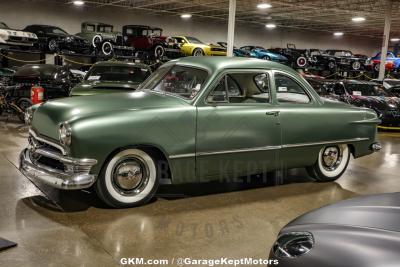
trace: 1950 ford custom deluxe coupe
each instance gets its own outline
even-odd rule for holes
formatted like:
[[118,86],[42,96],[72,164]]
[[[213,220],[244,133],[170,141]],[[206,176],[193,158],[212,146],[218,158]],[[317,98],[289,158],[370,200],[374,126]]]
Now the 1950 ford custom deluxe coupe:
[[293,70],[280,64],[256,59],[235,58],[189,57],[167,62],[155,72],[134,92],[71,98],[50,101],[27,111],[26,120],[30,125],[29,147],[22,151],[20,157],[20,170],[28,177],[65,190],[94,187],[100,198],[109,205],[115,207],[137,206],[148,202],[155,193],[160,183],[174,183],[197,182],[236,177],[296,167],[306,167],[310,175],[317,181],[331,181],[340,177],[347,167],[351,153],[355,159],[380,149],[380,145],[376,140],[376,131],[379,121],[374,111],[345,104],[321,99],[306,81]]

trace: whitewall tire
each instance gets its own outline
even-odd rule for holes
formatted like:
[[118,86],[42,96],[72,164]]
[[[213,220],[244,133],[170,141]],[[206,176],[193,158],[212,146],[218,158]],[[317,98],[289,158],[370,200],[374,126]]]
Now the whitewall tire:
[[307,171],[311,177],[318,181],[323,182],[333,181],[341,177],[347,168],[350,158],[350,150],[347,144],[340,144],[338,145],[332,145],[324,147],[319,152],[317,161],[313,166],[307,167]]
[[102,44],[102,53],[107,56],[108,56],[112,55],[114,51],[112,43],[108,41],[107,41]]
[[133,148],[121,151],[114,155],[105,165],[95,185],[95,189],[100,199],[110,206],[118,208],[123,207],[130,207],[139,206],[144,204],[151,200],[157,190],[159,183],[159,178],[156,169],[156,161],[147,153],[140,149]]

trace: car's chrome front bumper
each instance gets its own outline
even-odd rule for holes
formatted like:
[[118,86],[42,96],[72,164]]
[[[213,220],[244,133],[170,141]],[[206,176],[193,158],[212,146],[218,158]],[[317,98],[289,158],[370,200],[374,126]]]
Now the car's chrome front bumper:
[[[50,150],[37,148],[37,149],[29,147],[23,150],[20,155],[20,164],[19,169],[24,175],[30,179],[39,181],[59,189],[68,190],[74,190],[87,188],[93,185],[96,180],[96,176],[89,173],[92,166],[96,164],[98,160],[90,159],[77,159],[61,155]],[[65,166],[65,170],[63,171],[48,166],[40,163],[32,159],[32,154],[36,157],[45,157],[59,162]]]

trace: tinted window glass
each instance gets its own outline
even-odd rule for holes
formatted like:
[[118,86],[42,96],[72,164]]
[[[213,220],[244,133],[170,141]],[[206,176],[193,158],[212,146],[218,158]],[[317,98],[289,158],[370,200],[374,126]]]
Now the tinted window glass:
[[150,70],[145,68],[141,68],[136,66],[95,66],[91,68],[85,78],[85,80],[94,81],[119,81],[133,83],[142,83],[150,74]]
[[382,87],[383,86],[371,84],[347,84],[346,87],[347,91],[350,95],[361,96],[385,96],[386,94]]
[[285,75],[280,74],[276,74],[275,77],[275,83],[277,94],[277,96],[278,102],[283,103],[287,102],[292,103],[300,103],[302,104],[311,102],[309,97],[303,88],[295,81],[291,78]]

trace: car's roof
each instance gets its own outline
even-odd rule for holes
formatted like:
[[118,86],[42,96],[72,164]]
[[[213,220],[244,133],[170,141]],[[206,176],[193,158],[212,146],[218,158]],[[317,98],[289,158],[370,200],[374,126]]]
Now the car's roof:
[[135,62],[116,61],[111,60],[109,61],[101,61],[94,64],[94,66],[137,66],[143,68],[150,68],[149,66],[143,63]]
[[200,68],[206,69],[210,72],[218,71],[224,69],[271,69],[282,70],[287,72],[296,73],[294,70],[287,66],[275,62],[264,60],[251,58],[233,57],[186,57],[175,60],[172,60],[164,65],[170,64],[189,65]]
[[93,24],[105,26],[112,26],[114,25],[100,22],[91,21],[87,21],[82,23],[83,24]]
[[154,27],[146,25],[125,25],[122,27],[126,28],[124,27],[128,27],[143,28],[157,30],[162,30],[162,29],[158,27]]

